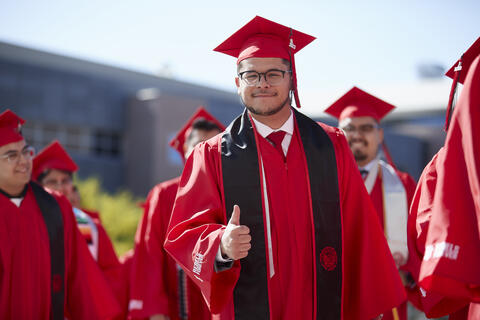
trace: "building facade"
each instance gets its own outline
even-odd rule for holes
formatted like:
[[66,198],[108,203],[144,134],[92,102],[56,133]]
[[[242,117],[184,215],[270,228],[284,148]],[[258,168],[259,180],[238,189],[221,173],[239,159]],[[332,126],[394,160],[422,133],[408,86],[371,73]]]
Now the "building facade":
[[10,108],[27,121],[23,132],[29,143],[39,150],[55,139],[60,141],[78,164],[80,177],[98,176],[107,190],[114,191],[120,188],[128,189],[139,195],[144,195],[156,183],[180,174],[183,164],[169,149],[167,143],[169,137],[180,128],[198,106],[202,105],[226,124],[243,109],[236,94],[207,87],[103,65],[0,42],[0,111]]

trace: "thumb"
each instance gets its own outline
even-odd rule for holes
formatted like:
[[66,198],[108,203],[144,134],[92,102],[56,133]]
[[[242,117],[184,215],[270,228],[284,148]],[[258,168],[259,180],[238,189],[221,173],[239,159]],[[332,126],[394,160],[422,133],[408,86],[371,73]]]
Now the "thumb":
[[229,221],[229,224],[238,225],[236,226],[240,225],[240,209],[238,205],[234,205],[233,210],[231,217]]

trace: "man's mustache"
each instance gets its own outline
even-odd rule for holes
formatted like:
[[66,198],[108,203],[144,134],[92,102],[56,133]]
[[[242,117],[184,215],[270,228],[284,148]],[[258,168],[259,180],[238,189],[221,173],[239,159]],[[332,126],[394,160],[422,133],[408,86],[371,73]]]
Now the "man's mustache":
[[368,142],[366,140],[362,139],[353,139],[349,141],[349,145],[350,147],[355,143],[363,143],[364,146],[367,146],[368,144]]

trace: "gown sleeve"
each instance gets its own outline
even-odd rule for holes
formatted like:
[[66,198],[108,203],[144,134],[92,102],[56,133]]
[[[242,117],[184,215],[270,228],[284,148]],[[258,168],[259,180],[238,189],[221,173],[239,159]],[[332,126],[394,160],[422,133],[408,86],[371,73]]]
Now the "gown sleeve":
[[113,292],[124,312],[126,311],[127,297],[128,285],[127,280],[124,275],[125,274],[124,267],[120,262],[115,250],[112,242],[107,232],[102,223],[99,212],[97,212],[84,209],[80,209],[91,217],[98,231],[98,257],[97,262],[100,269],[103,273]]
[[97,262],[100,269],[104,275],[122,310],[123,318],[126,311],[127,301],[127,280],[124,276],[123,266],[120,262],[117,256],[112,243],[105,229],[98,218],[93,220],[97,227],[99,240],[98,256],[98,260]]
[[219,146],[221,137],[219,136],[204,143],[197,145],[193,153],[187,160],[180,182],[165,242],[165,249],[177,262],[200,289],[207,305],[212,313],[220,313],[231,300],[234,287],[238,279],[240,271],[240,262],[236,260],[232,268],[217,273],[214,269],[215,258],[226,226],[226,216],[224,208],[223,191]]
[[156,314],[169,315],[169,294],[166,276],[175,278],[177,275],[169,273],[169,263],[166,252],[163,249],[163,243],[165,239],[165,234],[168,222],[176,192],[169,192],[172,187],[165,187],[161,184],[154,187],[150,192],[147,198],[144,214],[138,226],[136,238],[135,251],[132,266],[131,290],[130,297],[131,301],[137,301],[141,304],[130,310],[130,317],[137,319],[148,317]]
[[409,262],[408,260],[409,270],[415,283],[411,288],[407,289],[409,300],[415,307],[424,312],[429,317],[439,317],[449,313],[465,305],[467,302],[463,300],[450,299],[440,294],[430,291],[425,290],[418,285],[420,269],[425,251],[425,245],[431,219],[433,202],[437,181],[437,162],[442,160],[444,149],[442,148],[432,159],[425,168],[419,180],[410,208],[407,233],[408,231]]

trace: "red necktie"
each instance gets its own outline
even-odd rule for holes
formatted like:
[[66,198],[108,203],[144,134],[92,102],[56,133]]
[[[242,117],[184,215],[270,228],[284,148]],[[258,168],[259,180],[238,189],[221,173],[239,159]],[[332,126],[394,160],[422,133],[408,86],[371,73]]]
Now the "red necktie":
[[285,136],[286,132],[281,130],[273,132],[267,136],[267,140],[269,140],[275,148],[283,156],[281,157],[285,157],[285,155],[282,148],[282,142]]

